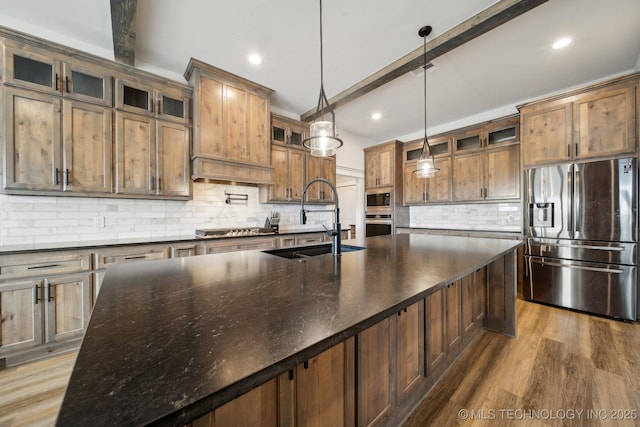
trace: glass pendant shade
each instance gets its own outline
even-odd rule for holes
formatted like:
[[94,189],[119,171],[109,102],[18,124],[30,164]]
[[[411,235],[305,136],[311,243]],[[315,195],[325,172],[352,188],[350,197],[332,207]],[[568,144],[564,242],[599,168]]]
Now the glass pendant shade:
[[307,146],[312,156],[323,157],[328,157],[336,154],[336,150],[343,145],[342,141],[334,136],[333,122],[320,120],[322,121],[313,122],[310,126],[310,137],[305,142],[305,146]]
[[429,178],[434,177],[439,169],[435,167],[434,159],[429,157],[425,158],[421,158],[417,162],[417,168],[415,173],[418,178]]

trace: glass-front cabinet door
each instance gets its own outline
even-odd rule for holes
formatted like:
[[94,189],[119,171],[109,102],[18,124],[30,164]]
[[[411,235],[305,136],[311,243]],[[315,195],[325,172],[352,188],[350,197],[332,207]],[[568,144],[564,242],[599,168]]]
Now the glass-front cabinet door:
[[60,90],[61,80],[59,72],[60,66],[60,62],[50,56],[31,51],[23,51],[9,46],[5,46],[4,53],[4,66],[3,79],[5,83],[35,90],[42,92],[54,94],[58,94]]
[[189,108],[190,102],[190,95],[180,90],[170,90],[170,88],[163,88],[165,89],[155,91],[154,98],[156,104],[155,109],[156,115],[160,118],[176,122],[187,123],[190,116]]
[[140,114],[154,113],[153,92],[153,88],[141,84],[120,79],[116,79],[116,95],[115,102],[117,108],[122,110]]
[[67,62],[63,63],[64,73],[64,80],[62,83],[63,96],[87,102],[100,104],[106,106],[112,106],[112,76],[103,70],[90,68]]

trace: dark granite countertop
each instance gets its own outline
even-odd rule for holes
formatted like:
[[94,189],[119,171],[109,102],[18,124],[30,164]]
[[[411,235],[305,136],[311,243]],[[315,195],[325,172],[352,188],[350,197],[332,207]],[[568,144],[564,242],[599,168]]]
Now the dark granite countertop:
[[327,349],[447,284],[515,249],[521,241],[403,234],[352,240],[345,243],[365,246],[366,250],[344,253],[338,260],[329,254],[311,258],[303,262],[281,258],[258,251],[249,251],[117,265],[107,273],[80,350],[57,421],[59,426],[166,425],[182,425]]

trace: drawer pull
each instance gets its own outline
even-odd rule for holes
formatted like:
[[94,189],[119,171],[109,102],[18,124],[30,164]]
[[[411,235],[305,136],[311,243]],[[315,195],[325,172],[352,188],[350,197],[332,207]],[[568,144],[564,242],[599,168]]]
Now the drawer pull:
[[58,267],[61,265],[59,264],[46,264],[42,265],[34,266],[29,266],[27,269],[29,270],[47,268],[51,268]]
[[146,257],[146,255],[140,255],[136,256],[129,256],[123,258],[126,260],[141,259],[145,259]]

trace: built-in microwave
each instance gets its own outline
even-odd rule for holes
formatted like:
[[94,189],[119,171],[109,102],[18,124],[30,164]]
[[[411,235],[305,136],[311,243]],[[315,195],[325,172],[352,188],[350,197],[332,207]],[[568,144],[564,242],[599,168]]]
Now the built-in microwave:
[[367,193],[366,198],[367,208],[384,207],[391,207],[391,195],[388,191],[384,193]]

